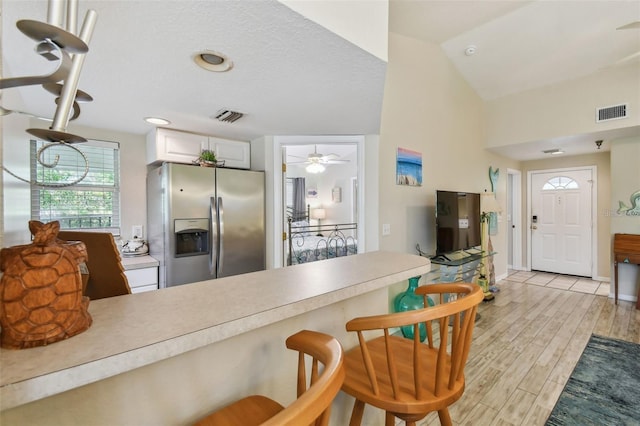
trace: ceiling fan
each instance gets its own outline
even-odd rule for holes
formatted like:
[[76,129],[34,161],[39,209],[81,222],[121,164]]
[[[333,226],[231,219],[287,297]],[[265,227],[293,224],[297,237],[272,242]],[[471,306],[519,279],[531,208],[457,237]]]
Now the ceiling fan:
[[306,171],[310,173],[322,173],[325,169],[325,165],[349,163],[349,160],[341,159],[340,156],[334,153],[326,154],[317,153],[317,146],[314,144],[314,152],[308,154],[307,158],[289,154],[286,157],[295,157],[304,161],[287,161],[287,164],[307,164]]

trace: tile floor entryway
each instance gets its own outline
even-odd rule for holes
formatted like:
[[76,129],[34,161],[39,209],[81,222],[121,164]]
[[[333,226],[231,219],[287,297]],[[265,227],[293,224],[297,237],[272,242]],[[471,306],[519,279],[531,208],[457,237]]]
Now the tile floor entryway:
[[504,280],[531,284],[546,287],[604,296],[608,296],[610,291],[610,286],[609,282],[595,281],[588,278],[568,275],[563,275],[545,272],[532,271],[530,272],[509,270],[508,277]]

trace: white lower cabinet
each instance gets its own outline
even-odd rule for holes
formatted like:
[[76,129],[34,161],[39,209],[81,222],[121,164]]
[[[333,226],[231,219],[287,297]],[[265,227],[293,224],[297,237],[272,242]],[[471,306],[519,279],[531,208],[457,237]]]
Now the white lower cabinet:
[[137,293],[154,290],[158,290],[158,268],[159,262],[150,256],[143,256],[139,257],[122,257],[122,264],[132,293]]
[[129,270],[125,270],[125,274],[127,277],[132,293],[136,293],[158,289],[158,267],[150,267],[146,268]]

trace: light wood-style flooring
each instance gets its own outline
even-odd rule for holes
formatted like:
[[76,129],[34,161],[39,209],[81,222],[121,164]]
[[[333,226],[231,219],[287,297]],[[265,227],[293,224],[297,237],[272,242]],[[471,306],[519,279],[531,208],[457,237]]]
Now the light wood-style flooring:
[[[520,272],[498,283],[499,291],[493,301],[482,303],[478,310],[482,317],[476,324],[470,356],[466,369],[466,388],[462,398],[449,408],[454,425],[521,425],[532,426],[544,424],[592,333],[609,337],[640,343],[640,310],[635,310],[635,303],[622,301],[617,306],[606,295],[609,287],[598,290],[599,285],[586,289],[580,286],[570,290],[566,283],[576,277],[553,276],[548,282],[528,283]],[[437,414],[431,413],[419,425],[439,425]],[[549,285],[556,278],[556,285]]]

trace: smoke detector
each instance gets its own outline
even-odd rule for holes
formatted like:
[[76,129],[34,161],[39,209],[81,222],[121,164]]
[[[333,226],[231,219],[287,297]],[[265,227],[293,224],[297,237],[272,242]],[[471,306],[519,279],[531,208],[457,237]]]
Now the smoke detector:
[[465,48],[464,52],[466,56],[471,56],[475,54],[477,50],[477,46],[473,45],[470,45]]

